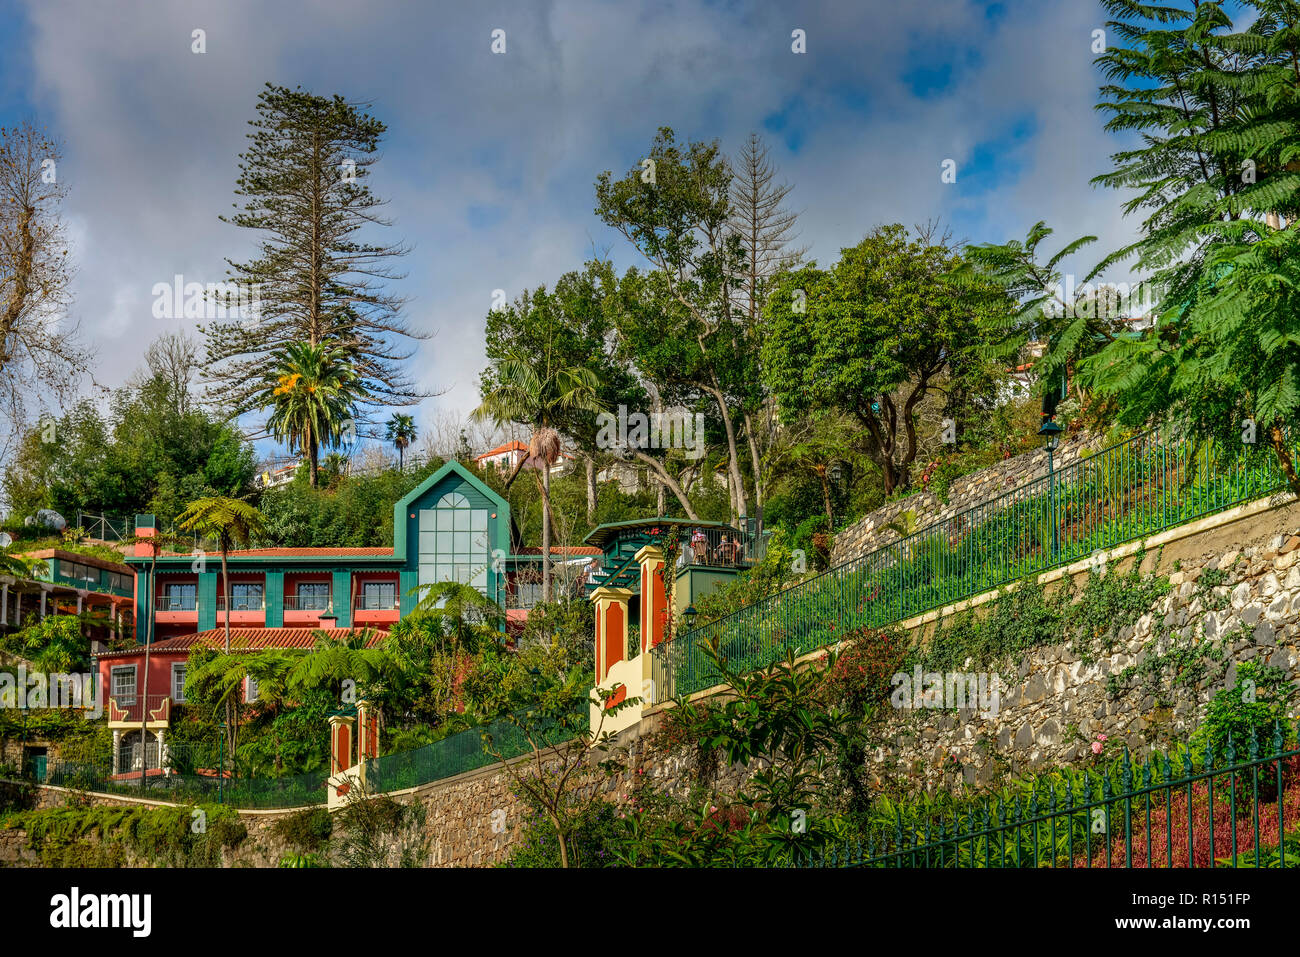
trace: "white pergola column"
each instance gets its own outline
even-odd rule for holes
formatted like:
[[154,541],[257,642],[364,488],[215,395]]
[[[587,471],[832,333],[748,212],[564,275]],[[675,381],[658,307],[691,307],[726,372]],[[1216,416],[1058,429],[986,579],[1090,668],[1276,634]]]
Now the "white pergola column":
[[112,732],[113,748],[112,761],[112,774],[117,775],[120,771],[120,756],[121,734],[121,729],[114,729]]
[[87,590],[83,589],[77,589],[77,615],[82,615],[83,607],[84,600],[87,594]]
[[6,581],[0,588],[0,625],[8,623],[8,607],[9,585]]
[[50,588],[42,584],[41,588],[40,603],[39,611],[41,620],[44,620],[46,616],[46,598]]

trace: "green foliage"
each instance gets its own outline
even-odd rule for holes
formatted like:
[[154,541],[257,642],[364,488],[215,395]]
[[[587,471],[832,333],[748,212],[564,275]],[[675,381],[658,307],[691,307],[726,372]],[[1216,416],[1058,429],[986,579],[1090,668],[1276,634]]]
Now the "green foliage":
[[319,807],[296,812],[276,820],[272,829],[278,838],[307,855],[320,850],[330,839],[333,828],[332,817],[327,809]]
[[715,751],[724,764],[747,764],[755,769],[743,790],[730,803],[715,795],[694,804],[650,805],[629,815],[618,851],[621,864],[636,866],[757,866],[789,863],[812,854],[838,835],[820,782],[831,772],[834,753],[846,743],[855,719],[826,697],[825,668],[836,669],[838,656],[832,651],[817,667],[796,667],[793,652],[759,672],[744,674],[733,671],[716,649],[708,649],[709,658],[730,690],[728,698],[707,708],[682,701],[677,706],[691,711],[687,720],[702,747]]
[[26,846],[39,853],[43,867],[86,867],[125,866],[129,855],[158,866],[181,867],[220,867],[224,851],[236,849],[247,837],[247,829],[236,811],[222,804],[170,807],[71,806],[22,812],[10,816],[4,823],[7,828],[26,831]]
[[[1111,81],[1100,89],[1108,130],[1140,134],[1140,144],[1115,154],[1115,168],[1093,182],[1132,192],[1124,211],[1144,215],[1138,240],[1111,255],[1109,262],[1132,256],[1136,268],[1167,289],[1150,329],[1140,335],[1119,337],[1079,369],[1084,379],[1115,403],[1120,421],[1131,426],[1168,421],[1233,453],[1246,441],[1270,445],[1293,491],[1300,491],[1294,448],[1284,434],[1300,409],[1300,339],[1295,330],[1298,235],[1293,222],[1300,209],[1300,135],[1300,90],[1294,69],[1300,52],[1299,10],[1290,0],[1253,0],[1231,5],[1218,0],[1167,9],[1107,0],[1114,32],[1125,39],[1097,60]],[[1262,434],[1247,438],[1248,424]],[[1292,222],[1282,229],[1278,215]]]
[[14,653],[33,663],[33,670],[48,674],[59,673],[84,672],[90,670],[90,639],[85,635],[81,618],[74,615],[51,615],[33,620],[20,630],[0,635],[0,649]]
[[1010,299],[991,282],[977,279],[960,285],[945,279],[960,262],[942,242],[909,238],[901,224],[874,229],[858,246],[843,250],[840,261],[827,272],[810,265],[786,276],[769,299],[766,315],[768,327],[762,353],[765,377],[783,417],[819,415],[835,410],[853,418],[864,432],[865,453],[882,471],[885,495],[908,485],[912,465],[918,453],[917,406],[946,377],[950,394],[961,398],[950,410],[960,412],[967,403],[993,403],[1000,367],[986,362],[982,350],[988,328],[1011,307]]
[[[160,370],[149,372],[144,380],[113,392],[106,418],[89,399],[75,406],[53,422],[56,441],[44,442],[45,430],[40,424],[22,435],[2,482],[14,516],[30,515],[40,508],[52,508],[73,522],[78,508],[118,516],[145,512],[156,514],[165,521],[177,516],[187,501],[214,490],[221,494],[239,494],[249,488],[256,470],[252,447],[244,443],[237,429],[192,402],[187,381],[178,382]],[[33,534],[31,529],[14,534],[16,539]]]
[[284,547],[391,547],[393,540],[393,505],[442,464],[442,459],[436,459],[408,472],[388,470],[369,476],[356,475],[343,477],[328,488],[312,488],[305,473],[286,485],[266,490],[260,495],[259,506],[265,516],[265,533],[259,541]]
[[258,96],[256,117],[251,120],[246,151],[240,154],[236,194],[241,198],[239,208],[223,219],[256,237],[255,259],[231,264],[234,281],[257,289],[258,319],[243,316],[209,322],[203,326],[207,349],[204,377],[214,382],[213,400],[235,417],[256,408],[268,368],[280,352],[296,342],[343,347],[358,377],[359,395],[365,396],[358,422],[363,424],[375,410],[413,404],[422,397],[402,368],[411,338],[423,338],[407,327],[401,315],[403,300],[384,288],[396,276],[390,264],[407,251],[400,245],[378,245],[374,239],[386,223],[369,181],[387,127],[358,103],[267,83]]
[[1220,760],[1226,759],[1230,740],[1238,762],[1248,759],[1253,742],[1261,754],[1271,753],[1274,733],[1279,728],[1284,729],[1288,743],[1294,739],[1288,719],[1290,702],[1296,696],[1296,688],[1289,682],[1286,670],[1257,662],[1247,661],[1237,664],[1235,684],[1217,691],[1207,708],[1205,718],[1192,737],[1191,744],[1196,751],[1206,750]]
[[287,442],[290,453],[305,453],[308,457],[310,482],[314,487],[318,480],[318,452],[321,447],[335,448],[355,442],[354,408],[368,397],[364,383],[356,367],[356,357],[343,347],[325,343],[292,342],[271,357],[273,366],[263,379],[267,384],[255,400],[261,408],[270,408],[267,429],[275,439]]
[[[598,801],[577,811],[568,840],[569,866],[589,868],[612,867],[616,865],[616,846],[620,833],[617,821],[618,811],[611,802]],[[499,866],[511,868],[554,868],[562,865],[558,837],[542,809],[531,802],[526,792],[523,799],[523,817],[518,840],[513,844],[510,857]]]
[[427,866],[431,837],[425,828],[428,807],[421,801],[400,802],[386,795],[375,795],[355,785],[348,793],[346,806],[339,812],[333,840],[337,860],[344,866],[357,868],[394,867],[410,868]]

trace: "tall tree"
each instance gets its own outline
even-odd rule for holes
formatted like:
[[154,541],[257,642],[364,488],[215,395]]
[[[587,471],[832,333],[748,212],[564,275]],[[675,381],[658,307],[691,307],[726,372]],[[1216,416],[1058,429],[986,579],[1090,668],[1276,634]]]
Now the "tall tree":
[[1286,429],[1300,411],[1300,328],[1296,324],[1295,264],[1300,245],[1295,223],[1300,211],[1300,5],[1292,0],[1253,0],[1232,6],[1247,26],[1238,29],[1218,0],[1163,7],[1108,0],[1109,29],[1126,43],[1110,47],[1098,60],[1111,82],[1102,87],[1099,109],[1109,113],[1108,130],[1139,133],[1142,145],[1114,155],[1115,169],[1094,179],[1102,185],[1136,191],[1125,212],[1144,214],[1138,240],[1111,255],[1111,262],[1128,258],[1166,292],[1151,328],[1140,336],[1120,337],[1083,365],[1096,390],[1116,400],[1121,421],[1145,425],[1168,422],[1229,452],[1261,437],[1270,445],[1289,484],[1300,495],[1300,473]]
[[906,486],[919,448],[918,407],[945,380],[958,392],[989,387],[997,368],[982,357],[985,330],[1010,304],[1004,292],[988,281],[961,286],[947,281],[960,259],[945,245],[909,237],[901,224],[877,228],[856,246],[843,250],[840,261],[828,272],[809,266],[787,275],[769,301],[767,338],[763,353],[765,374],[784,418],[838,410],[855,418],[864,431],[865,454],[881,471],[886,495]]
[[299,342],[290,344],[276,356],[272,382],[264,387],[258,398],[259,404],[272,410],[266,427],[276,439],[288,442],[290,451],[308,455],[310,483],[314,488],[318,483],[319,449],[323,445],[334,449],[355,437],[354,410],[367,396],[355,367],[353,357],[336,345]]
[[273,355],[295,342],[344,347],[354,358],[364,392],[359,423],[367,423],[367,413],[381,407],[411,405],[423,398],[400,366],[413,352],[404,342],[427,337],[411,330],[402,317],[403,299],[387,291],[387,284],[401,278],[388,264],[408,251],[400,245],[380,245],[365,241],[360,234],[391,223],[379,214],[383,205],[367,184],[386,125],[365,111],[367,105],[268,84],[259,97],[248,150],[241,154],[236,194],[245,198],[240,211],[222,220],[257,232],[261,237],[258,258],[246,263],[230,263],[234,280],[256,289],[257,321],[212,321],[202,328],[207,339],[208,377],[215,383],[214,397],[236,415],[256,408],[261,371]]
[[412,415],[396,413],[386,422],[386,439],[393,444],[399,454],[399,471],[404,471],[404,451],[419,435]]
[[[566,272],[549,291],[545,286],[526,291],[506,308],[490,311],[486,323],[486,353],[489,361],[496,361],[514,353],[540,353],[549,349],[562,364],[589,369],[595,377],[598,406],[612,411],[622,405],[634,408],[645,402],[645,394],[625,361],[618,357],[613,346],[614,312],[618,307],[618,280],[609,262],[591,261],[580,271]],[[615,450],[600,448],[598,414],[585,407],[575,407],[558,411],[556,426],[568,438],[585,461],[587,476],[587,506],[589,522],[594,522],[597,503],[595,476],[597,459]]]
[[543,600],[549,601],[551,596],[550,554],[552,519],[550,492],[550,473],[561,452],[562,438],[556,426],[567,413],[576,410],[601,411],[597,392],[599,383],[589,367],[565,364],[563,353],[556,348],[554,331],[537,352],[511,352],[498,359],[484,372],[481,383],[482,403],[471,413],[475,419],[490,419],[500,426],[510,423],[522,423],[531,426],[528,454],[513,471],[510,482],[529,461],[539,467],[543,509],[542,538],[542,574]]
[[680,148],[671,129],[662,127],[654,139],[647,157],[617,181],[608,170],[597,179],[597,215],[623,235],[655,268],[640,289],[640,308],[624,314],[618,327],[640,372],[667,395],[686,388],[702,393],[716,406],[728,448],[728,471],[734,511],[747,514],[748,500],[740,468],[735,420],[746,375],[744,328],[732,307],[745,256],[741,238],[731,224],[733,208],[729,193],[733,175],[718,143],[692,142]]
[[762,341],[762,312],[775,277],[799,264],[808,248],[798,245],[797,215],[784,205],[793,187],[777,180],[777,170],[770,159],[770,151],[756,132],[751,134],[737,156],[730,160],[733,178],[730,193],[732,206],[731,225],[741,238],[745,261],[734,291],[734,308],[744,316],[745,358],[752,369],[742,377],[752,388],[742,393],[743,405],[741,411],[749,452],[756,505],[763,506],[766,485],[763,465],[766,452],[776,435],[775,418],[763,390],[761,371],[758,367]]
[[79,345],[76,329],[64,322],[71,268],[59,209],[66,192],[57,167],[62,158],[62,146],[25,120],[13,127],[0,127],[0,412],[15,430],[24,424],[29,400],[51,395],[60,401],[73,393],[82,376],[88,372],[87,351]]

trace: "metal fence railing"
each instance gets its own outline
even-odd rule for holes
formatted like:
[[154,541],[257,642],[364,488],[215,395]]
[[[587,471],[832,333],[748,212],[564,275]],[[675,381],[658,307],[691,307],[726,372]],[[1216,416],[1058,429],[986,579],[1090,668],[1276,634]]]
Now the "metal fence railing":
[[1270,743],[1251,739],[1245,755],[1230,746],[1217,758],[1208,748],[1202,756],[1183,748],[1176,756],[1154,753],[1138,765],[1129,756],[1101,771],[1057,771],[1034,783],[984,798],[957,801],[941,810],[912,803],[884,806],[864,835],[845,842],[832,842],[805,856],[796,855],[791,863],[821,867],[994,868],[1073,868],[1300,867],[1300,750],[1286,749],[1280,727]]
[[[377,792],[386,792],[414,787],[494,764],[499,759],[487,749],[485,736],[491,738],[491,748],[507,759],[528,753],[532,748],[527,736],[515,722],[506,718],[500,718],[483,726],[467,729],[423,747],[371,759],[366,762],[366,786]],[[544,747],[560,744],[577,736],[582,723],[575,713],[567,723],[567,727],[541,728],[533,731],[533,739]],[[580,717],[586,718],[585,707]]]
[[755,670],[783,657],[788,647],[807,653],[859,628],[884,626],[1122,544],[1277,491],[1286,484],[1271,450],[1253,447],[1225,457],[1209,445],[1162,441],[1157,433],[1147,433],[1111,447],[838,566],[659,645],[653,650],[652,675],[662,699],[702,690],[717,683],[719,677],[702,652],[703,643],[715,641],[732,668]]
[[222,803],[235,807],[261,809],[295,807],[326,803],[328,771],[276,777],[239,777],[228,773],[224,777],[215,773],[180,773],[170,766],[164,771],[151,766],[142,789],[138,771],[131,775],[126,767],[116,776],[107,768],[92,764],[68,763],[50,763],[42,783],[81,790],[187,803]]

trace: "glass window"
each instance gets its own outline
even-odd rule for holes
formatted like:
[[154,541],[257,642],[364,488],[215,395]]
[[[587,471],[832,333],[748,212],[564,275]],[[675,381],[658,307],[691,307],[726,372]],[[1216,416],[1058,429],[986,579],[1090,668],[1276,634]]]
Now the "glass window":
[[120,705],[129,705],[135,703],[136,695],[136,666],[116,666],[111,669],[111,693]]
[[366,582],[363,586],[363,608],[369,610],[388,610],[396,607],[396,584],[391,582]]
[[421,512],[420,529],[433,528],[436,532],[420,535],[419,584],[449,581],[471,584],[485,594],[488,586],[488,571],[491,564],[488,532],[489,509],[471,508],[470,499],[457,491],[441,496],[436,507]]
[[259,583],[232,583],[231,588],[231,606],[233,610],[257,610],[262,608],[263,596],[263,585]]
[[330,597],[330,586],[328,582],[308,583],[298,583],[296,587],[297,605],[300,610],[324,610],[329,607]]
[[184,685],[187,665],[184,663],[172,663],[171,681],[172,689],[171,696],[173,701],[179,704],[185,702],[184,693]]
[[191,611],[196,609],[196,584],[164,584],[164,599],[160,610],[179,611]]

